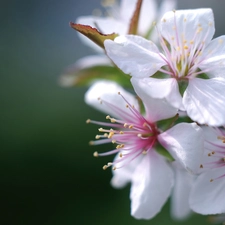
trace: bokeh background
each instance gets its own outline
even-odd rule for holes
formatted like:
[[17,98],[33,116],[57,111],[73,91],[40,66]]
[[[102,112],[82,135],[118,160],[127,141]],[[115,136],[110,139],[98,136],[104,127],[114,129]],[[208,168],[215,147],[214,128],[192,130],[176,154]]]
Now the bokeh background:
[[[102,166],[108,159],[95,159],[92,155],[97,148],[88,146],[88,141],[94,137],[97,131],[97,126],[85,124],[87,118],[102,120],[104,115],[85,105],[83,98],[86,88],[62,88],[58,83],[60,75],[66,67],[85,55],[92,54],[92,50],[82,44],[75,31],[69,27],[69,21],[74,21],[78,16],[91,14],[94,8],[100,8],[100,0],[19,0],[2,0],[0,12],[1,22],[0,49],[1,53],[0,68],[0,116],[1,120],[0,137],[0,224],[31,225],[65,225],[138,224],[160,225],[181,224],[209,224],[206,217],[194,215],[188,220],[180,223],[171,219],[169,213],[169,203],[163,208],[162,212],[151,221],[135,220],[130,215],[129,186],[122,190],[115,190],[110,186],[111,170],[103,171]],[[216,25],[216,37],[225,33],[224,18],[225,0],[178,0],[178,8],[210,7],[214,9]]]

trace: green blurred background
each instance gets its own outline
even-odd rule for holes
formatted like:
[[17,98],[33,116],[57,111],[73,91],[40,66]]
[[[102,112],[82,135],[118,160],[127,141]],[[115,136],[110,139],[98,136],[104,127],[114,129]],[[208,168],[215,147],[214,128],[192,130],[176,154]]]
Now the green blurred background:
[[[94,119],[102,120],[105,116],[85,105],[83,98],[86,88],[63,88],[59,86],[58,79],[64,68],[73,63],[81,57],[93,53],[91,49],[83,45],[78,38],[76,32],[69,27],[69,21],[74,21],[78,16],[91,14],[94,9],[100,7],[100,0],[36,0],[30,1],[2,0],[1,5],[1,33],[0,37],[1,65],[0,86],[1,122],[0,137],[1,141],[0,162],[0,224],[31,225],[67,225],[130,224],[168,225],[175,224],[208,224],[205,217],[195,215],[185,222],[181,223],[172,220],[169,215],[169,203],[164,207],[162,212],[151,221],[137,221],[130,216],[129,187],[122,190],[115,190],[110,186],[111,170],[103,171],[102,166],[108,159],[96,159],[91,155],[100,147],[90,147],[87,142],[95,136],[98,127],[91,125],[86,125],[85,120],[90,117]],[[217,32],[216,36],[223,34],[225,30],[223,26],[225,1],[219,0],[179,0],[178,8],[194,7],[213,7],[215,15]],[[106,150],[108,146],[103,146],[101,150]]]

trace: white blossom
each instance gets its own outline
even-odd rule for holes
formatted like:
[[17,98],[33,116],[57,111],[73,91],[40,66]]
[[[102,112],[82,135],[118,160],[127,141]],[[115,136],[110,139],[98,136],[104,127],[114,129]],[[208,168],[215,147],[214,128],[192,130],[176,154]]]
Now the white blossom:
[[106,117],[110,122],[102,122],[91,120],[87,120],[87,122],[97,124],[102,126],[99,130],[100,134],[96,136],[96,140],[91,142],[92,145],[96,145],[108,143],[113,143],[117,146],[105,153],[94,152],[95,157],[106,156],[118,153],[113,162],[110,162],[103,166],[103,170],[112,167],[114,175],[111,182],[114,187],[122,187],[131,181],[131,190],[130,194],[131,202],[131,213],[135,218],[142,219],[149,219],[155,216],[159,212],[171,193],[174,182],[174,176],[173,171],[166,159],[156,151],[156,145],[162,145],[182,167],[193,173],[198,169],[203,151],[203,138],[201,128],[195,123],[179,123],[169,129],[162,131],[157,125],[157,121],[175,116],[178,111],[165,101],[151,98],[141,89],[136,89],[136,92],[143,102],[145,109],[145,115],[141,114],[137,100],[134,96],[115,83],[107,81],[99,81],[92,85],[85,96],[85,102],[104,112],[109,113]]
[[[166,99],[173,106],[186,111],[188,116],[193,120],[201,124],[207,124],[213,126],[220,126],[225,124],[225,95],[221,94],[225,91],[225,35],[212,40],[215,31],[213,14],[211,9],[196,9],[194,10],[178,10],[165,13],[160,22],[156,27],[161,45],[161,50],[151,41],[139,36],[129,35],[122,35],[118,37],[113,41],[109,40],[105,40],[105,47],[108,55],[118,67],[126,73],[132,76],[131,81],[135,89],[139,88],[143,88],[146,93],[150,97]],[[163,80],[156,77],[152,78],[158,71],[166,75]],[[186,90],[184,84],[188,85]],[[184,91],[179,90],[179,86]]]

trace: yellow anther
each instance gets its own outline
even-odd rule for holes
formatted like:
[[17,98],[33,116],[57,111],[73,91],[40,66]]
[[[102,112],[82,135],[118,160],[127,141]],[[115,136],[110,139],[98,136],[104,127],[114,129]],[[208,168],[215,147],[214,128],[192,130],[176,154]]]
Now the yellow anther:
[[100,135],[96,135],[95,138],[96,139],[100,139]]
[[112,118],[110,119],[111,123],[115,123],[116,121],[116,119]]
[[199,33],[203,30],[201,26],[199,29],[198,27],[197,33]]
[[219,136],[216,138],[223,141],[223,143],[225,143],[225,137],[223,136]]
[[123,154],[121,153],[119,154],[120,158],[122,158]]
[[115,142],[116,144],[116,140],[112,140],[113,145]]
[[152,24],[154,26],[156,26],[157,22],[156,24],[156,21],[153,21]]
[[184,49],[187,50],[188,48],[188,46],[186,45],[184,45]]
[[87,124],[91,122],[90,118],[89,120],[88,118],[86,121]]
[[108,137],[108,134],[106,133],[104,133],[104,137]]
[[133,127],[133,125],[129,125],[129,129],[132,129]]
[[106,165],[105,165],[103,166],[103,170],[105,170],[109,167]]
[[191,42],[190,40],[190,44],[194,44],[194,43],[193,39]]
[[113,165],[113,163],[112,162],[108,162],[107,165],[109,167]]
[[118,132],[121,134],[124,134],[124,132],[122,131]]
[[95,157],[98,157],[99,156],[97,151],[93,153],[94,158]]
[[100,132],[104,132],[104,129],[103,128],[99,128],[98,131]]
[[122,93],[118,92],[119,95]]
[[222,44],[224,42],[222,41],[224,40],[220,39],[218,40],[219,44]]
[[166,19],[164,17],[163,22],[166,22]]
[[117,144],[116,149],[123,148],[124,146],[124,144],[119,144],[121,145],[118,145]]
[[114,132],[110,132],[108,136],[108,138],[112,138],[115,133]]
[[145,151],[144,149],[142,152],[143,155],[146,155],[147,153],[146,149]]
[[114,167],[111,169],[115,170],[118,168]]
[[112,118],[108,115],[107,114],[106,119],[110,119],[112,123],[115,123],[116,121],[116,119]]
[[94,145],[94,143],[95,142],[91,141],[90,140],[89,145]]
[[126,123],[124,123],[124,127],[127,128],[128,126],[128,124]]
[[180,51],[180,47],[178,45],[176,49],[178,51]]

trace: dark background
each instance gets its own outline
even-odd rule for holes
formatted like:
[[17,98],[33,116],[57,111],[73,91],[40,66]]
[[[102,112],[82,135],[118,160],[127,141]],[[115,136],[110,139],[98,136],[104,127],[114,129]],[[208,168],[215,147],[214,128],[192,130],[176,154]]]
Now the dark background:
[[[97,131],[97,127],[93,125],[86,125],[85,120],[90,117],[96,119],[101,120],[106,116],[85,105],[82,98],[87,88],[61,88],[58,83],[60,75],[65,68],[83,56],[93,53],[91,49],[83,45],[78,38],[76,32],[69,27],[69,21],[74,21],[78,16],[91,14],[94,9],[100,7],[100,0],[35,0],[31,1],[25,0],[7,0],[1,1],[0,18],[1,27],[0,44],[1,57],[0,64],[0,117],[1,121],[0,136],[0,224],[31,225],[67,225],[130,224],[155,224],[160,225],[181,224],[208,224],[206,217],[195,215],[183,223],[176,222],[171,219],[169,213],[169,203],[164,207],[162,212],[151,221],[137,221],[130,216],[129,187],[122,190],[115,190],[110,186],[111,170],[103,171],[102,166],[108,159],[95,159],[92,155],[98,148],[88,146],[88,141],[94,137]],[[224,22],[224,15],[225,1],[219,0],[179,0],[178,8],[212,7],[214,11],[217,31],[215,37],[225,33]]]

